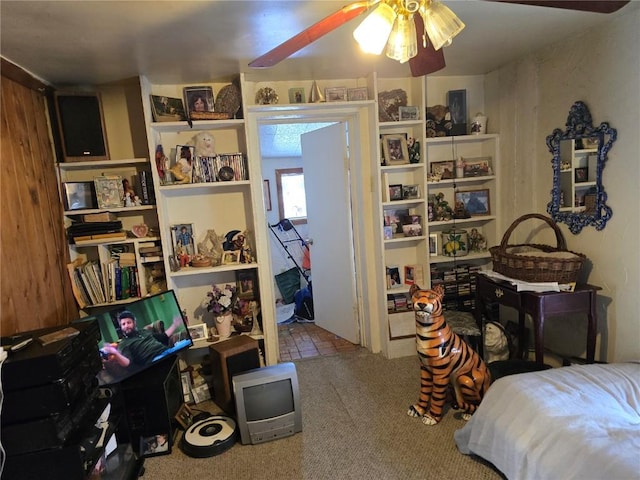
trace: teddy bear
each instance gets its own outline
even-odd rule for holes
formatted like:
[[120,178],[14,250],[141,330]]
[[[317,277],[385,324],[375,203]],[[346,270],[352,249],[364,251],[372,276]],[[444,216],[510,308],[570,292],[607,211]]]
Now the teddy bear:
[[427,107],[426,133],[428,138],[444,136],[447,136],[451,130],[451,115],[448,107],[443,105],[436,105],[431,107]]

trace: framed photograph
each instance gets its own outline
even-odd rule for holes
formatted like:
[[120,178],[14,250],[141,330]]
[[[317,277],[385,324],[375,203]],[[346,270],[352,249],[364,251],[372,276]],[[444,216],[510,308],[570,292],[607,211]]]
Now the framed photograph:
[[179,263],[181,267],[187,266],[193,256],[196,254],[194,225],[190,223],[186,223],[182,224],[175,224],[170,227],[171,231],[172,244],[173,248],[173,255]]
[[65,210],[96,209],[97,205],[94,182],[63,182],[64,197]]
[[588,181],[588,167],[577,167],[579,168],[575,168],[574,173],[575,179],[575,183],[582,183]]
[[325,88],[325,98],[327,102],[347,101],[347,91],[346,87],[331,87],[329,88]]
[[402,218],[408,215],[409,213],[408,209],[384,209],[384,226],[389,226],[394,228],[394,233],[402,233]]
[[208,338],[208,332],[206,323],[200,323],[202,324],[190,325],[187,328],[191,337],[193,341],[203,340]]
[[417,106],[399,106],[399,121],[404,121],[419,120],[419,110]]
[[479,189],[481,190],[461,191],[455,192],[455,203],[462,202],[468,213],[472,216],[487,215],[491,215],[490,204],[490,189]]
[[169,173],[173,179],[173,183],[191,183],[193,179],[193,167],[195,159],[195,146],[187,145],[176,145],[175,163],[171,166],[173,167]]
[[122,182],[122,177],[117,175],[113,175],[111,176],[102,176],[94,178],[94,183],[97,200],[98,208],[101,209],[116,208],[123,207],[124,189]]
[[179,425],[185,430],[189,428],[193,423],[193,418],[194,414],[188,404],[183,403],[175,416],[175,418]]
[[257,290],[257,278],[255,270],[241,270],[236,273],[237,281],[237,285],[238,297],[244,299],[252,299],[256,298]]
[[478,177],[487,176],[492,175],[493,171],[491,165],[491,157],[486,157],[466,158],[462,157],[463,165],[463,178]]
[[266,180],[263,180],[263,189],[264,203],[266,211],[271,211],[272,209],[271,195],[270,188],[270,182],[268,179],[264,179]]
[[419,199],[420,197],[420,188],[418,184],[413,185],[402,185],[402,198],[406,200]]
[[289,88],[289,103],[294,104],[298,104],[305,103],[305,92],[304,88],[300,87]]
[[390,185],[389,188],[389,197],[390,201],[395,201],[402,200],[403,198],[403,187],[400,183],[395,185]]
[[[465,88],[460,90],[452,90],[447,92],[446,99],[450,114],[452,124],[457,124],[459,125],[467,123],[467,116],[466,93]],[[458,135],[466,133],[466,131],[463,133],[457,133]]]
[[163,96],[150,95],[151,101],[153,120],[156,122],[168,122],[185,120],[186,118],[184,107],[182,99]]
[[398,288],[402,287],[402,283],[399,266],[388,266],[386,269],[387,288]]
[[438,239],[439,235],[434,233],[435,234],[429,234],[429,255],[432,256],[438,256],[439,249],[438,246],[439,241]]
[[474,227],[469,230],[468,236],[468,249],[470,253],[477,252],[486,252],[488,249],[487,240],[481,228],[482,227]]
[[241,251],[239,250],[228,250],[223,252],[222,260],[222,264],[235,264],[240,263],[240,257]]
[[409,162],[408,148],[406,139],[404,135],[382,135],[384,156],[387,165],[402,164],[410,163]]
[[423,269],[422,265],[416,264],[412,265],[405,265],[404,270],[404,285],[413,285],[415,284],[420,286],[424,284],[424,280]]
[[214,112],[215,99],[212,87],[204,86],[190,86],[183,89],[186,108],[190,118],[192,113],[197,113]]
[[392,226],[384,226],[383,229],[383,236],[384,240],[389,240],[393,238],[394,231],[394,227]]
[[348,101],[363,101],[368,100],[368,87],[358,87],[356,88],[347,88],[347,97]]
[[171,453],[171,444],[169,432],[164,432],[158,434],[145,437],[141,436],[140,441],[139,454],[143,457],[150,457],[160,455],[166,455]]
[[442,179],[453,179],[455,174],[455,160],[448,160],[450,161],[445,161],[431,162],[430,166],[431,174],[438,176]]

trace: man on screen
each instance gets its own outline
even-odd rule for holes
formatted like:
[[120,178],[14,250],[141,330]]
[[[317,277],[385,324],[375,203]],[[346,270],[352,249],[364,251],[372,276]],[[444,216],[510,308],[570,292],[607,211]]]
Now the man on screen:
[[138,366],[146,365],[174,351],[176,347],[170,348],[168,345],[169,338],[182,323],[182,319],[179,315],[174,318],[172,324],[162,333],[154,333],[144,330],[138,330],[136,326],[136,319],[132,312],[125,310],[118,315],[118,320],[123,337],[117,346],[105,343],[102,348],[103,352],[110,356],[114,360],[122,367],[128,367],[132,364]]

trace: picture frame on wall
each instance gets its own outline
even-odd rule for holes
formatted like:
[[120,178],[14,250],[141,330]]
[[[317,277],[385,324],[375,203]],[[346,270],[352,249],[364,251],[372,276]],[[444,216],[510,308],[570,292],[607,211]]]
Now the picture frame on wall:
[[209,113],[215,111],[215,100],[213,88],[208,86],[191,86],[183,88],[185,106],[189,118],[191,118],[193,113],[199,114],[200,113]]
[[112,175],[110,176],[100,176],[94,178],[95,191],[96,193],[98,208],[100,209],[117,208],[123,207],[124,189],[122,182],[122,177],[118,175]]
[[477,189],[479,190],[459,191],[455,192],[455,203],[462,202],[466,210],[471,216],[482,216],[491,214],[490,201],[490,189]]
[[392,165],[405,164],[409,163],[409,157],[406,137],[403,135],[390,134],[386,135],[382,135],[384,157],[387,165]]

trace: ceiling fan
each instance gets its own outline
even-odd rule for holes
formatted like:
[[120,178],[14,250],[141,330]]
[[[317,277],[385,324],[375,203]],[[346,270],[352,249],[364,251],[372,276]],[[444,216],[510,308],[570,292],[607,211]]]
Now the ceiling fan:
[[[451,44],[452,40],[465,26],[453,12],[438,0],[370,0],[354,2],[343,7],[249,63],[250,68],[267,68],[275,65],[301,49],[353,19],[370,10],[367,16],[354,32],[354,36],[364,51],[368,53],[380,54],[386,46],[386,55],[403,63],[409,62],[412,76],[417,77],[438,71],[445,67],[443,47]],[[498,2],[550,7],[606,14],[616,12],[631,0],[486,0]]]

